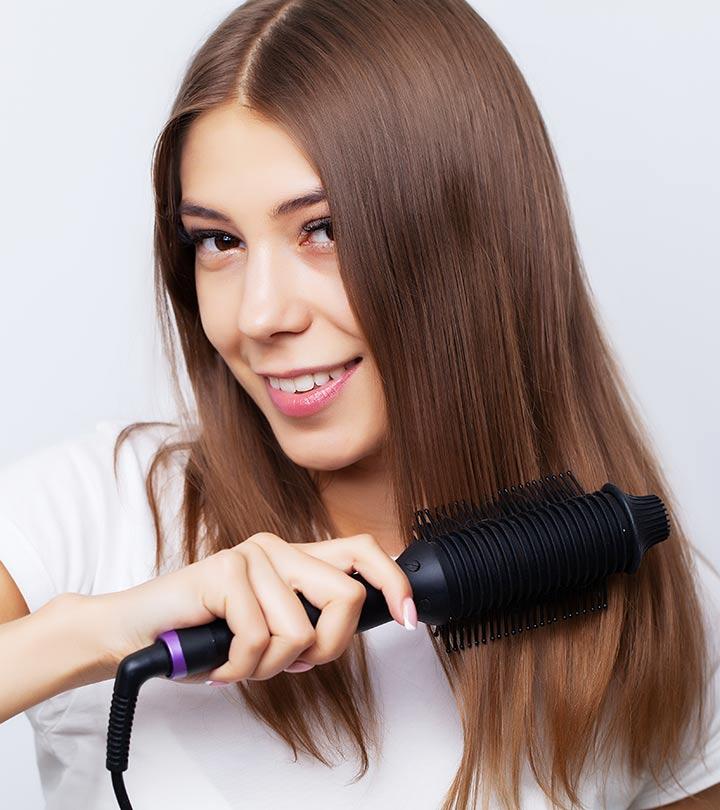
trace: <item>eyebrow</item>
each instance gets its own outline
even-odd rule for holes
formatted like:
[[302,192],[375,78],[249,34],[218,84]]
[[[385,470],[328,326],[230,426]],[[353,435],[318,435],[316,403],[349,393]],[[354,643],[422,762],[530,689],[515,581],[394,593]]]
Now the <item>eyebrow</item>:
[[[323,201],[327,201],[327,195],[323,187],[316,187],[301,196],[286,200],[273,207],[270,212],[270,218],[276,219]],[[195,216],[218,220],[232,225],[232,218],[222,212],[194,203],[189,200],[183,200],[178,210],[180,215]]]

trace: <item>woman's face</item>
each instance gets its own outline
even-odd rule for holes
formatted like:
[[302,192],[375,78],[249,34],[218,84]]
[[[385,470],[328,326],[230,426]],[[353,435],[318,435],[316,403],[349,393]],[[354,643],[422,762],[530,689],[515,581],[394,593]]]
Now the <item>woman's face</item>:
[[[284,131],[234,102],[204,113],[192,123],[181,155],[182,221],[185,231],[196,240],[195,278],[202,325],[207,336],[233,374],[267,418],[282,449],[295,463],[312,470],[339,470],[374,454],[382,447],[386,420],[379,373],[352,312],[339,273],[328,203],[322,199],[320,178]],[[313,194],[316,201],[274,212],[281,203]],[[359,356],[363,360],[346,372],[345,366]]]

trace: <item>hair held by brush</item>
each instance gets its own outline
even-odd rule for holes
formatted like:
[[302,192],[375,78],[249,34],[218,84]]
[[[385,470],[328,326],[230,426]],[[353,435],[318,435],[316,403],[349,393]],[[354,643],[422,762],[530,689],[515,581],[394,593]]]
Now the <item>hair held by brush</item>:
[[[294,542],[337,534],[310,473],[283,454],[263,415],[212,348],[200,321],[190,250],[178,240],[179,165],[185,132],[199,114],[235,100],[289,132],[321,176],[333,214],[336,250],[347,295],[382,376],[388,417],[387,454],[398,526],[411,528],[418,505],[486,499],[505,486],[570,468],[590,493],[610,480],[626,492],[656,494],[667,505],[672,531],[647,557],[637,574],[610,578],[607,609],[594,621],[571,621],[449,655],[441,639],[428,633],[456,699],[464,736],[464,753],[442,809],[467,808],[492,791],[505,808],[519,807],[519,773],[525,756],[545,794],[560,808],[578,802],[577,788],[584,766],[595,767],[616,745],[633,772],[658,772],[675,761],[686,733],[702,730],[708,649],[690,549],[656,453],[604,334],[576,244],[564,181],[539,109],[517,65],[491,28],[465,0],[249,0],[226,17],[195,52],[153,151],[156,304],[186,437],[161,446],[148,473],[147,490],[156,520],[158,566],[164,541],[154,481],[163,464],[179,453],[185,461],[181,541],[186,565],[263,530]],[[358,752],[360,779],[377,744],[377,717],[361,633],[341,657],[306,674],[303,686],[287,674],[237,687],[247,706],[291,746],[327,763],[329,746],[350,742]],[[195,405],[181,392],[180,371],[186,371]],[[131,424],[118,436],[118,444],[143,422]]]

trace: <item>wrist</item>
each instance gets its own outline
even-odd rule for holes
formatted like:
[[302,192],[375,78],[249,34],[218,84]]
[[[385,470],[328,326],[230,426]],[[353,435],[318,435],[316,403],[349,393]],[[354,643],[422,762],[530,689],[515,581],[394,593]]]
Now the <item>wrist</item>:
[[119,660],[116,652],[108,642],[111,624],[108,606],[102,595],[98,596],[75,593],[64,593],[57,596],[41,609],[48,611],[51,623],[55,626],[58,638],[71,639],[67,653],[67,665],[64,669],[68,679],[67,689],[114,678]]

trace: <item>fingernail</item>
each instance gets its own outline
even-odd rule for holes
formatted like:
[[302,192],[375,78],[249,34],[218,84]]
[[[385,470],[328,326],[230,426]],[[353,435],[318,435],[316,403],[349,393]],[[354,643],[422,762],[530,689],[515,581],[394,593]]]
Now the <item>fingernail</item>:
[[298,659],[298,660],[284,669],[284,671],[293,673],[306,671],[314,667],[315,665]]
[[403,601],[402,605],[403,613],[404,627],[409,630],[415,630],[417,627],[417,610],[412,597],[406,597]]
[[215,686],[223,686],[228,685],[223,682],[211,680],[206,680],[205,683],[206,685]]

